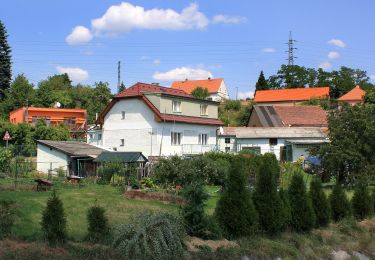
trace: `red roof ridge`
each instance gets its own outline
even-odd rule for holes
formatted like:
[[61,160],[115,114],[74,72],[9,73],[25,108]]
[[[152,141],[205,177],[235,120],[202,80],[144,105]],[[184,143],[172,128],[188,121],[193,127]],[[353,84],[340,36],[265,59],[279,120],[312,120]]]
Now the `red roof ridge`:
[[366,93],[365,90],[361,89],[359,85],[356,86],[348,92],[339,98],[337,99],[340,101],[362,101],[365,94]]
[[210,78],[206,79],[188,80],[180,81],[176,81],[172,82],[171,87],[173,89],[179,89],[184,91],[188,93],[191,93],[195,88],[199,86],[205,88],[210,92],[208,93],[216,93],[218,92],[221,85],[221,82],[224,81],[224,78]]
[[270,102],[293,101],[303,101],[308,100],[314,98],[329,98],[329,87],[316,87],[314,88],[293,88],[287,89],[265,90],[260,90],[256,91],[254,99],[255,102]]

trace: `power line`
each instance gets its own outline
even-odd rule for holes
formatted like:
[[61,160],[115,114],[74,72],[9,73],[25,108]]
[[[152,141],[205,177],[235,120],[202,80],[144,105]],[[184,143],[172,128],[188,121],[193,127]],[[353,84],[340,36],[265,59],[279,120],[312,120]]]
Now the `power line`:
[[291,66],[289,65],[294,65],[294,59],[298,57],[295,57],[293,52],[298,48],[293,47],[294,42],[296,42],[297,41],[293,40],[292,36],[292,32],[290,31],[289,35],[289,39],[287,43],[285,44],[288,44],[288,56],[287,61],[288,59],[288,65]]

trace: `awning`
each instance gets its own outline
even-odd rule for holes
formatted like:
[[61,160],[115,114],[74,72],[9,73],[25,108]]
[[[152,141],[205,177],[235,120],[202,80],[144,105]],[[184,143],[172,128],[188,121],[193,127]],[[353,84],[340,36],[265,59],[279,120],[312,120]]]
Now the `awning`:
[[331,142],[327,139],[294,139],[290,140],[286,140],[286,142],[293,144],[320,144],[327,143]]

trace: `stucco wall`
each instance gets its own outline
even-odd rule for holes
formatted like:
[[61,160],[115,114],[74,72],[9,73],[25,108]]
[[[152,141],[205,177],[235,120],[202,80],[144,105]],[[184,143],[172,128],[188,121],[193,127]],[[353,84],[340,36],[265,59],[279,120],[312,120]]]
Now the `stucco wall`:
[[[49,147],[39,143],[37,145],[37,170],[42,172],[47,173],[49,169],[55,170],[59,168],[61,166],[63,170],[67,170],[68,165],[69,161],[69,157],[65,154],[61,152]],[[55,171],[51,173],[56,173]]]

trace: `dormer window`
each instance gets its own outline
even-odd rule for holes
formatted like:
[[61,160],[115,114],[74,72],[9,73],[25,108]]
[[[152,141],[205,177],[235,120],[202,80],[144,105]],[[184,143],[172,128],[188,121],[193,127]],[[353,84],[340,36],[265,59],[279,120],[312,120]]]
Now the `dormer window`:
[[175,113],[181,113],[181,101],[174,101],[176,100],[172,101],[172,112]]
[[208,115],[208,108],[207,110],[208,106],[205,104],[201,104],[200,107],[200,114],[206,116]]

